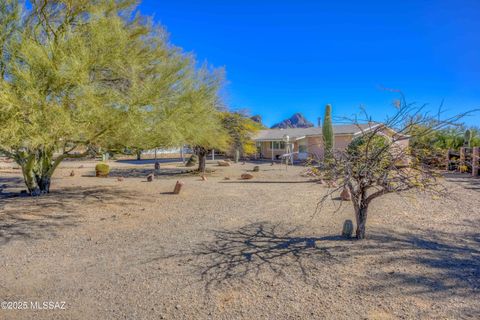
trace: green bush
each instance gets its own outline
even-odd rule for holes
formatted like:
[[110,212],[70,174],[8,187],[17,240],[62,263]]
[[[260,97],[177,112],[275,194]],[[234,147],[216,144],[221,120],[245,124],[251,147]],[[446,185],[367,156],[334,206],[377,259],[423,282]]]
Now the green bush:
[[95,168],[97,178],[98,177],[107,177],[110,171],[109,165],[108,165],[105,163],[98,163]]

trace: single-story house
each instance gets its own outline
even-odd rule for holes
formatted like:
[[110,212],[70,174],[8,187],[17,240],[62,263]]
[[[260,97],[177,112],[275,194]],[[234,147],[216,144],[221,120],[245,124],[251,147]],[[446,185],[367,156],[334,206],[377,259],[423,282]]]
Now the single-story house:
[[[267,129],[259,131],[254,138],[257,148],[257,158],[276,159],[287,152],[292,153],[295,160],[304,160],[310,157],[322,158],[324,151],[323,144],[322,131],[322,127],[311,127],[308,128]],[[379,129],[378,132],[387,136],[399,136],[403,137],[397,142],[403,146],[408,146],[409,142],[408,136],[402,135],[380,123],[373,124],[361,124],[333,125],[334,139],[334,149],[339,150],[345,149],[354,138],[363,134],[369,131]]]

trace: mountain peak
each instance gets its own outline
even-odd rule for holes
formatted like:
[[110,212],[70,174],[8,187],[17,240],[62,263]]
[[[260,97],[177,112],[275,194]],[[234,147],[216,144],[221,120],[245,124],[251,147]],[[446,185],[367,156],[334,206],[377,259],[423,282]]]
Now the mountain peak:
[[255,115],[250,117],[251,120],[260,124],[262,124],[262,117],[259,115]]
[[279,128],[307,128],[315,126],[309,121],[300,113],[295,113],[293,116],[276,124],[271,127],[272,129]]

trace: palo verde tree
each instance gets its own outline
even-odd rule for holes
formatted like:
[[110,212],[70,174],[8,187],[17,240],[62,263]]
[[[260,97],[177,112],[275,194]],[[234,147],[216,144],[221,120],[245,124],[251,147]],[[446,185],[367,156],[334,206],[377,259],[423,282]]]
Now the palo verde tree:
[[51,175],[63,159],[75,157],[82,157],[94,152],[98,146],[107,145],[119,137],[119,133],[140,123],[157,106],[174,104],[178,96],[176,85],[185,65],[178,50],[167,43],[163,30],[154,26],[135,12],[135,0],[96,0],[32,0],[29,8],[15,0],[4,0],[0,6],[0,66],[1,70],[0,87],[0,152],[13,159],[20,165],[29,193],[35,195],[49,192]]
[[261,124],[238,112],[222,112],[220,115],[222,124],[229,136],[229,153],[235,155],[236,161],[238,161],[238,155],[249,155],[256,152],[256,145],[252,138],[254,134],[262,128]]
[[[350,191],[356,220],[356,239],[364,239],[366,234],[366,228],[369,206],[376,199],[386,194],[393,193],[400,193],[415,189],[426,192],[445,194],[445,189],[440,182],[438,173],[422,159],[422,153],[412,154],[408,145],[408,139],[417,139],[432,132],[457,123],[466,113],[459,114],[442,120],[436,117],[432,117],[423,112],[424,106],[407,103],[402,96],[394,115],[381,124],[375,122],[366,114],[362,121],[357,118],[348,120],[357,126],[363,133],[352,140],[349,146],[344,150],[335,150],[332,154],[333,165],[325,167],[325,174],[337,181],[337,187],[333,188],[320,200],[320,204],[329,199],[331,195],[345,188]],[[419,131],[410,129],[420,127],[428,129]]]
[[209,150],[213,149],[222,150],[226,150],[228,146],[228,135],[222,124],[220,116],[220,111],[222,107],[218,93],[221,87],[223,80],[223,70],[210,70],[207,66],[203,66],[200,70],[191,70],[191,74],[190,81],[184,84],[185,89],[180,99],[182,106],[174,111],[175,116],[183,120],[182,124],[176,127],[185,144],[192,146],[195,154],[199,157],[198,172],[204,172],[206,167],[206,157]]

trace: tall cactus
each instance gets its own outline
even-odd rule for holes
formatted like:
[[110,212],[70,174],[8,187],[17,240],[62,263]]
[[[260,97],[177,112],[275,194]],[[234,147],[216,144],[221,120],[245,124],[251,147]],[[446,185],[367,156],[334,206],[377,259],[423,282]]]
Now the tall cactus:
[[468,129],[465,131],[464,138],[464,146],[466,147],[470,147],[471,145],[472,136],[472,132]]
[[333,151],[334,141],[333,127],[332,123],[331,112],[331,105],[327,104],[325,108],[324,119],[322,128],[322,132],[325,152],[325,155],[327,158],[331,156]]

